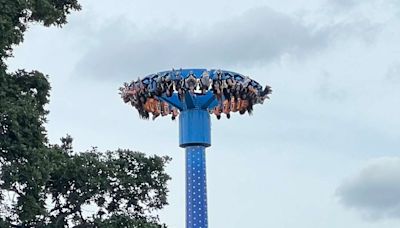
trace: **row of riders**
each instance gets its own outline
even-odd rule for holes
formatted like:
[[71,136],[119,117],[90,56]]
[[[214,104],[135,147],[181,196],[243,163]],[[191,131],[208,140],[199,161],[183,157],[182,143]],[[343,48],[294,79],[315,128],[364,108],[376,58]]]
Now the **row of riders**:
[[162,116],[171,115],[173,120],[178,116],[180,110],[157,98],[164,95],[170,98],[175,92],[182,102],[185,98],[185,93],[188,92],[200,95],[205,94],[211,90],[218,100],[218,105],[209,112],[215,114],[219,120],[223,112],[230,119],[230,112],[239,112],[241,115],[247,112],[251,115],[254,104],[263,103],[265,99],[269,99],[268,95],[272,92],[271,87],[267,86],[263,89],[261,85],[248,77],[244,77],[240,75],[236,75],[218,70],[214,72],[213,78],[208,71],[204,71],[200,78],[196,78],[193,72],[190,72],[186,78],[182,77],[180,71],[174,71],[166,73],[162,75],[156,74],[141,80],[134,81],[129,84],[125,83],[124,87],[120,88],[122,97],[125,103],[130,102],[138,111],[141,118],[148,119],[151,113],[153,119]]

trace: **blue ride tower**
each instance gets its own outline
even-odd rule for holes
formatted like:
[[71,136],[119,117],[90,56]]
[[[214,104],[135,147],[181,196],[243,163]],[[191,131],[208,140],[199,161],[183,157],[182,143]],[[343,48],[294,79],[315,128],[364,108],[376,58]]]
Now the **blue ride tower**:
[[[142,118],[150,118],[143,113],[143,106],[145,105],[140,103],[140,93],[145,91],[146,96],[155,97],[159,100],[168,104],[179,111],[179,146],[185,149],[186,173],[186,228],[208,228],[207,199],[206,164],[206,148],[211,146],[211,124],[210,115],[215,108],[222,107],[222,102],[229,99],[226,94],[214,94],[215,90],[210,88],[214,85],[214,79],[223,82],[227,77],[236,83],[240,84],[239,89],[246,91],[244,95],[252,94],[253,98],[246,96],[241,100],[248,99],[253,99],[254,104],[258,103],[262,103],[264,99],[271,91],[269,86],[263,91],[262,87],[256,82],[240,74],[228,71],[200,69],[181,69],[178,71],[166,71],[150,75],[142,79],[125,86],[125,88],[121,88],[122,96],[125,102],[131,101],[132,105],[137,109]],[[179,83],[186,80],[190,75],[200,81],[204,74],[211,75],[209,80],[213,82],[207,90],[201,92],[197,91],[190,91],[186,88],[182,88],[180,95],[176,90],[168,96],[162,86],[166,79]],[[182,86],[180,84],[176,84],[174,88]],[[222,89],[224,84],[220,83]],[[161,88],[161,92],[157,90]],[[224,75],[224,78],[219,76]]]

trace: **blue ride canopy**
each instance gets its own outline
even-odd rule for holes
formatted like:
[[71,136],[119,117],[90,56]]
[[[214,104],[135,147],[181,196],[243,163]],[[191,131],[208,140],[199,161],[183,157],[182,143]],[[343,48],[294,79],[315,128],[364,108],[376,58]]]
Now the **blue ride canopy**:
[[129,102],[137,109],[141,117],[147,119],[152,114],[154,119],[161,115],[163,116],[171,114],[176,117],[178,113],[184,110],[196,108],[203,109],[215,114],[219,120],[221,113],[225,113],[229,119],[231,112],[239,111],[240,114],[251,113],[255,104],[263,103],[264,101],[272,91],[269,86],[262,87],[259,83],[241,74],[230,71],[221,70],[193,69],[182,69],[178,70],[164,71],[149,75],[141,79],[127,83],[120,88],[122,97],[126,103]]

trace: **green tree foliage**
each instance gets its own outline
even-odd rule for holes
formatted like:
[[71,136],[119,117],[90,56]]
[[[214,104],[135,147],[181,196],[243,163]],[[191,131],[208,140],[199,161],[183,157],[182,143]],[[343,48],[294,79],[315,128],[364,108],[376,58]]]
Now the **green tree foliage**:
[[50,145],[47,140],[44,125],[48,112],[44,107],[49,101],[50,86],[46,75],[36,71],[29,72],[22,70],[12,73],[7,72],[4,60],[12,55],[12,48],[23,41],[23,35],[31,21],[48,26],[52,25],[61,26],[66,23],[66,19],[71,10],[79,10],[80,6],[76,0],[0,0],[0,197],[0,227],[128,227],[159,228],[164,226],[153,213],[167,205],[167,182],[170,178],[163,169],[170,159],[167,157],[151,156],[129,150],[123,150],[100,152],[95,148],[87,152],[77,153],[73,151],[71,136],[63,137],[60,145]]
[[67,22],[67,15],[73,10],[79,10],[82,8],[76,0],[0,0],[0,54],[1,60],[7,57],[11,56],[12,48],[13,45],[17,45],[23,41],[23,35],[27,28],[29,22],[39,22],[46,26],[54,25],[61,26]]

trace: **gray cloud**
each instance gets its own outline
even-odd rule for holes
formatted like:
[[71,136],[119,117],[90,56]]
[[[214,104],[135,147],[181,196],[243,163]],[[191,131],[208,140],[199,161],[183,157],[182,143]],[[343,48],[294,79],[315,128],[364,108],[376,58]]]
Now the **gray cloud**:
[[386,79],[391,83],[400,83],[400,63],[395,63],[390,66],[386,73]]
[[251,66],[258,64],[264,64],[279,58],[284,55],[290,55],[301,58],[326,46],[330,36],[330,31],[325,28],[319,28],[303,23],[301,19],[281,13],[266,7],[250,10],[239,16],[220,22],[208,27],[197,27],[181,29],[152,26],[146,29],[140,29],[129,23],[121,20],[114,21],[90,34],[93,40],[89,42],[92,47],[85,54],[78,65],[76,71],[82,74],[103,78],[125,78],[132,72],[139,73],[150,72],[156,69],[168,69],[172,67],[189,66],[214,67]]
[[346,11],[353,10],[357,8],[365,6],[371,4],[389,4],[393,2],[393,0],[366,0],[362,1],[352,0],[326,0],[327,5],[328,4],[336,10]]
[[398,1],[396,0],[365,0],[361,1],[353,0],[326,0],[326,3],[330,4],[331,6],[336,7],[342,10],[351,10],[358,7],[362,7],[369,4],[381,5],[385,6],[394,7],[398,7]]
[[370,219],[395,218],[400,218],[400,157],[385,157],[376,159],[363,168],[358,175],[344,182],[337,190],[337,194],[343,204],[360,212],[364,218]]
[[[355,0],[328,0],[327,2],[332,5],[332,6],[341,8],[342,9],[350,9],[360,4],[360,2]],[[363,2],[365,2],[364,0]]]

